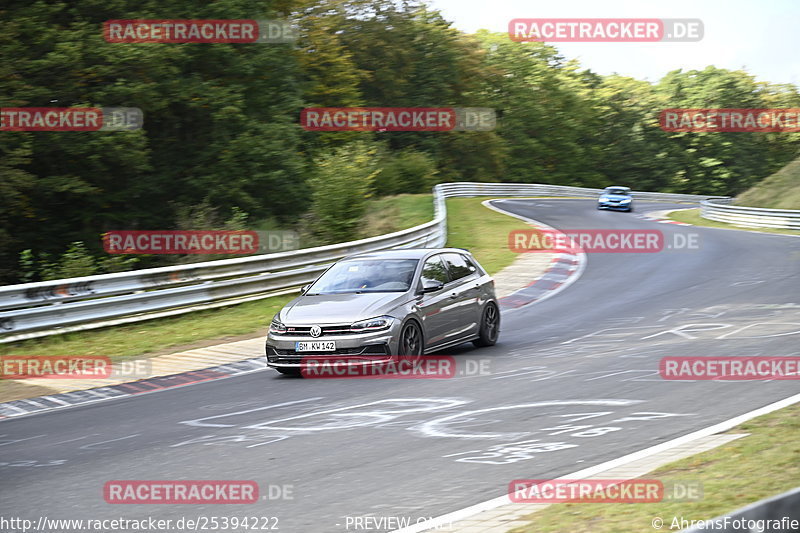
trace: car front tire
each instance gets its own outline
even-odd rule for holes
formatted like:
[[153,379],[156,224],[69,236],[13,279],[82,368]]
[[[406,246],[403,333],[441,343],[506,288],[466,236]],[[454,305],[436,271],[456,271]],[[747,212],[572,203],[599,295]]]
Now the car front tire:
[[485,347],[495,345],[499,334],[499,330],[500,318],[498,306],[493,302],[488,302],[484,308],[481,318],[479,333],[479,338],[472,342],[477,347]]
[[421,328],[415,320],[409,320],[402,325],[398,345],[398,355],[405,356],[421,356],[424,350],[423,335]]

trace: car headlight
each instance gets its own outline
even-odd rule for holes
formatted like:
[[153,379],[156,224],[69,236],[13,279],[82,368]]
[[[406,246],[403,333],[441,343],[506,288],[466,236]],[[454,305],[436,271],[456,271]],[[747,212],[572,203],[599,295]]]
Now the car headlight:
[[608,201],[608,198],[604,197],[600,197],[602,198],[599,198],[598,202],[604,202]]
[[269,334],[280,335],[285,334],[287,330],[286,326],[277,319],[274,318],[271,323],[269,329]]
[[624,199],[619,202],[621,203],[630,203],[631,201],[631,199]]
[[394,318],[389,316],[382,316],[360,321],[354,323],[350,326],[350,330],[355,333],[359,333],[367,331],[377,331],[389,329],[394,322]]

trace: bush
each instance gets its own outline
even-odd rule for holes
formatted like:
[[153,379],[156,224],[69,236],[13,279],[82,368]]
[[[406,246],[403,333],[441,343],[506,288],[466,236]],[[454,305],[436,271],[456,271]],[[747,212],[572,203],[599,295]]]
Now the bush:
[[140,258],[123,255],[115,255],[98,259],[93,257],[82,241],[71,242],[68,250],[55,261],[50,261],[50,255],[46,253],[34,254],[32,250],[28,249],[21,251],[19,258],[19,283],[25,283],[86,276],[97,274],[129,271],[135,269]]
[[358,142],[325,153],[317,159],[315,173],[308,183],[311,190],[312,205],[310,213],[313,217],[312,228],[313,233],[327,243],[343,242],[357,238],[359,224],[365,211],[366,201],[371,195],[374,179],[379,173],[376,163],[377,148],[372,144]]
[[397,153],[386,155],[381,162],[381,173],[376,177],[374,187],[375,193],[379,196],[395,195],[405,193],[427,193],[436,182],[436,165],[432,158],[425,153],[408,149]]

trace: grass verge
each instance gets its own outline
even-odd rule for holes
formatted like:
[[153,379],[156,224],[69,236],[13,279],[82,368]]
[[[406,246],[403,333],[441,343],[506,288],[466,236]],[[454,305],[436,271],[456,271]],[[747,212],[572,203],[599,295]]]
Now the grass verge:
[[362,238],[381,235],[413,227],[431,221],[434,215],[433,199],[431,194],[401,194],[373,199],[368,202],[364,219]]
[[749,421],[734,429],[729,433],[750,433],[750,435],[720,447],[664,466],[641,477],[649,479],[659,479],[666,483],[670,481],[701,482],[703,487],[703,497],[700,501],[640,504],[608,504],[578,503],[554,505],[525,518],[530,524],[514,529],[513,533],[541,533],[558,532],[585,533],[652,532],[660,530],[652,526],[655,517],[664,521],[660,531],[679,531],[682,527],[673,527],[673,519],[706,520],[722,515],[754,502],[789,490],[797,486],[800,473],[800,405],[795,405]]
[[446,201],[447,207],[448,241],[446,246],[469,249],[483,267],[492,275],[509,265],[520,255],[511,251],[508,246],[508,233],[515,229],[526,229],[530,227],[519,219],[493,211],[483,206],[482,202],[490,198],[454,198]]
[[778,171],[764,179],[748,190],[738,196],[735,205],[782,209],[800,209],[800,187],[798,183],[800,179],[800,158],[797,158]]
[[673,211],[667,215],[669,219],[679,222],[687,223],[698,226],[721,228],[769,233],[793,235],[800,235],[800,231],[788,229],[768,228],[749,228],[716,221],[709,220],[701,217],[699,208],[691,209]]

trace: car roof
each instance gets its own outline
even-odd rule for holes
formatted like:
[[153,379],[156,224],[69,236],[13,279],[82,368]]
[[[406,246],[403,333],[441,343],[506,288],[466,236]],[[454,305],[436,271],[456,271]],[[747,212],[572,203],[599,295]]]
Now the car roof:
[[628,191],[632,190],[628,187],[620,186],[608,186],[610,187],[606,187],[605,190],[614,189],[623,189]]
[[468,250],[456,248],[405,248],[403,249],[394,249],[356,254],[343,258],[343,260],[357,259],[421,259],[431,254],[443,252],[450,252],[461,253],[469,256],[471,255]]

